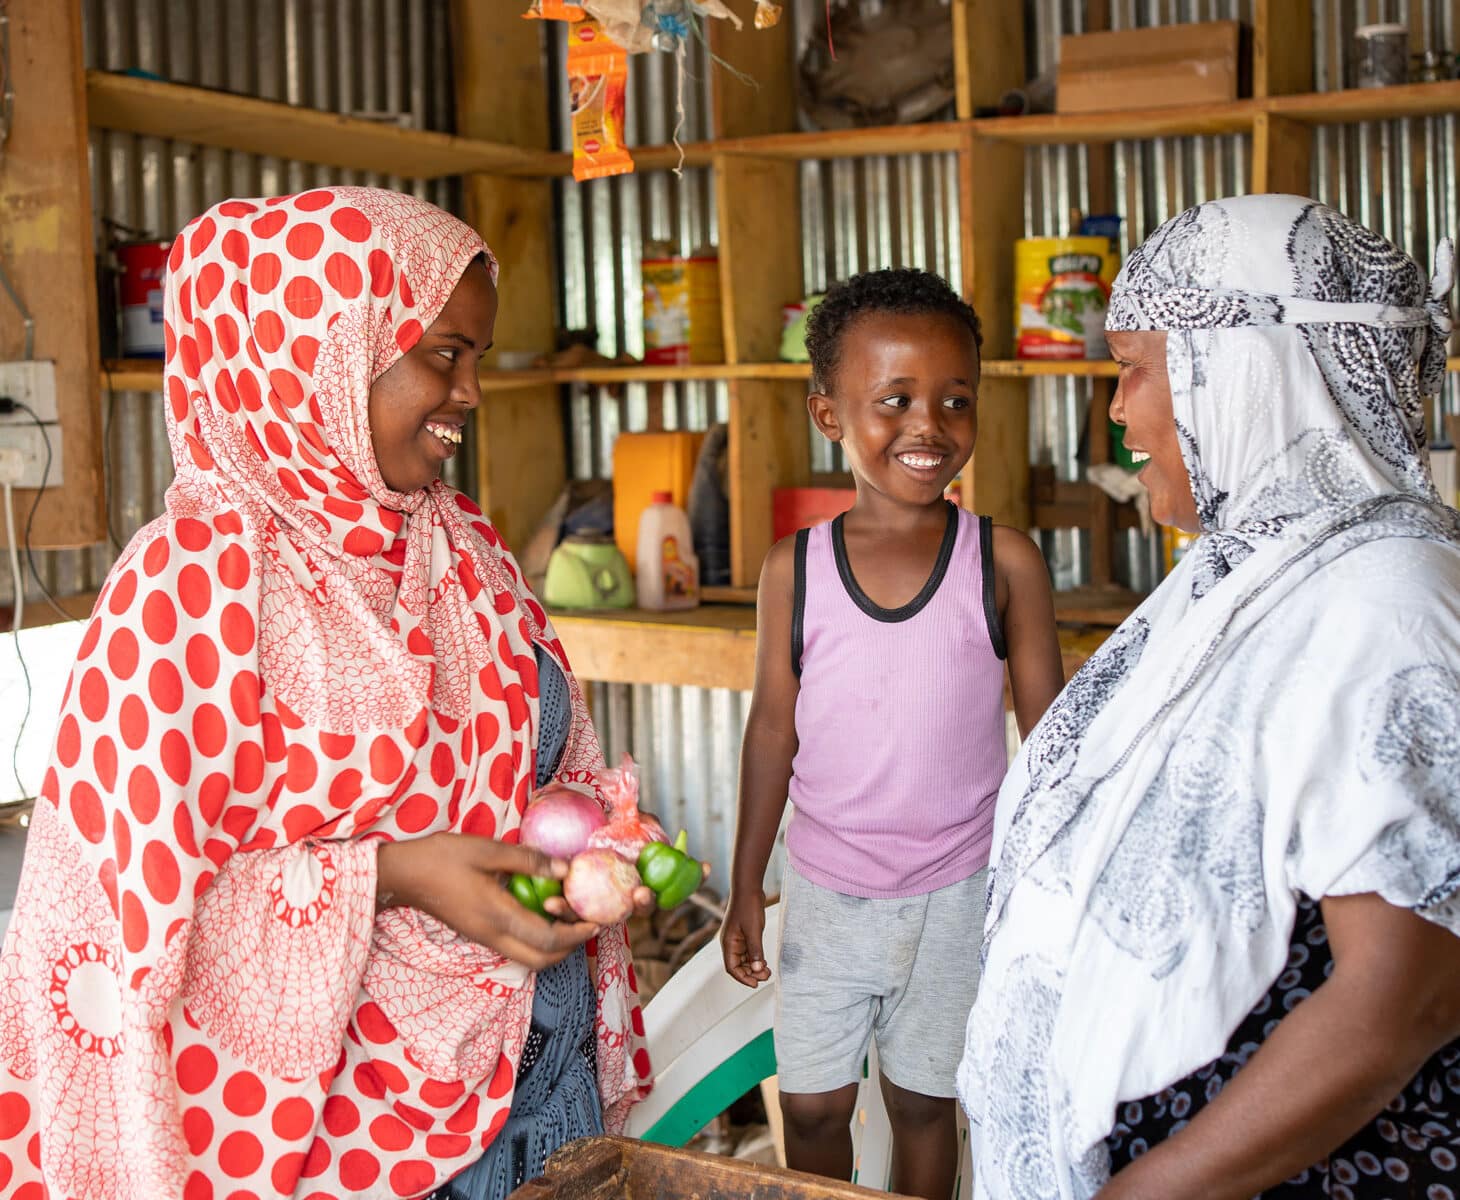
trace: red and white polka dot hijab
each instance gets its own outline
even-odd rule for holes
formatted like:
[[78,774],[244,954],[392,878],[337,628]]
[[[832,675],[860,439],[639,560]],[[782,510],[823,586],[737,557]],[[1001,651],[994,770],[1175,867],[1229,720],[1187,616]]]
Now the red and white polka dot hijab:
[[[16,911],[0,959],[0,1189],[14,1195],[91,1197],[422,1196],[476,1159],[505,1122],[531,1010],[533,975],[411,909],[374,910],[377,842],[449,830],[513,839],[532,783],[538,712],[535,641],[566,668],[561,648],[497,534],[470,500],[439,483],[405,496],[384,485],[370,444],[369,387],[433,323],[471,260],[491,253],[465,224],[418,199],[374,189],[343,188],[221,204],[191,224],[173,245],[166,299],[166,404],[177,475],[163,516],[140,532],[113,568],[81,646],[29,840]],[[612,1127],[644,1091],[648,1070],[625,935],[615,928],[591,946],[599,1006],[598,1063],[606,1116]],[[602,758],[572,675],[575,720],[559,776],[591,784]]]

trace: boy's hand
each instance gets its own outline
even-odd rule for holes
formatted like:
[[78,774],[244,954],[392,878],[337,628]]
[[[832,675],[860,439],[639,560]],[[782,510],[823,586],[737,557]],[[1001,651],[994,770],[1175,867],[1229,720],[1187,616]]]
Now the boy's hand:
[[738,982],[753,989],[772,977],[764,958],[762,942],[765,919],[765,899],[763,891],[756,891],[745,895],[732,895],[720,935],[725,970]]

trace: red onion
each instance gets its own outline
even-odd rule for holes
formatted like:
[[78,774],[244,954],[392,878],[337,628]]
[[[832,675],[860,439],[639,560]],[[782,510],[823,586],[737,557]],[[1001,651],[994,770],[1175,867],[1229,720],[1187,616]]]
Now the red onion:
[[589,846],[590,835],[605,825],[607,819],[603,810],[593,798],[560,783],[552,783],[537,793],[523,813],[519,837],[522,844],[536,848],[553,857],[571,859]]
[[636,862],[644,847],[651,842],[669,842],[666,833],[657,821],[640,813],[638,807],[638,784],[636,766],[626,753],[619,768],[600,770],[598,777],[599,790],[609,808],[609,816],[606,824],[592,832],[587,843],[589,847],[610,849],[632,862]]
[[634,891],[643,884],[636,866],[610,849],[588,849],[574,858],[563,884],[563,895],[571,909],[582,919],[602,926],[615,925],[625,921],[634,911]]

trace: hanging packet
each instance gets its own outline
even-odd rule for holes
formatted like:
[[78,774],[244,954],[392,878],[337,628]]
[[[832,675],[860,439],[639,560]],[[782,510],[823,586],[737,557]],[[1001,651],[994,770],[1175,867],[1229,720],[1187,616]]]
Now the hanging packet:
[[597,21],[587,18],[569,25],[567,61],[573,142],[573,175],[580,181],[633,172],[634,163],[625,145],[624,130],[627,77],[627,52],[608,38]]

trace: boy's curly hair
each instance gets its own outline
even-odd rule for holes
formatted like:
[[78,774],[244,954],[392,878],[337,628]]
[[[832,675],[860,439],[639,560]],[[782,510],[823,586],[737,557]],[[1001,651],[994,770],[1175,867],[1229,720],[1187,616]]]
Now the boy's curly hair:
[[839,362],[841,342],[848,328],[865,315],[880,313],[906,315],[943,314],[968,327],[978,348],[982,346],[981,322],[974,309],[960,297],[940,275],[914,268],[896,268],[861,273],[832,286],[807,320],[806,345],[812,368],[812,388],[823,392],[828,391]]

